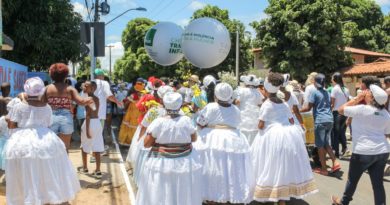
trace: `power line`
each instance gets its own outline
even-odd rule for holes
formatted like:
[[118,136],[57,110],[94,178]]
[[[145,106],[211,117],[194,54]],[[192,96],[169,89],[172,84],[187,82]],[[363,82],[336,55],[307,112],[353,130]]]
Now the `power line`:
[[173,13],[173,15],[169,17],[169,21],[170,20],[175,16],[180,13],[193,3],[193,0],[190,0],[188,4],[185,5],[185,6]]
[[85,0],[85,4],[87,11],[87,15],[88,13],[87,21],[89,19],[90,22],[91,20],[91,12],[89,8],[88,1],[89,0]]
[[151,9],[149,14],[151,15],[164,1],[165,0],[160,0],[158,4],[152,9]]
[[167,3],[169,4],[166,4],[163,8],[158,11],[160,12],[156,12],[158,13],[153,17],[155,18],[156,17],[163,12],[166,8],[172,4],[174,0],[172,0]]

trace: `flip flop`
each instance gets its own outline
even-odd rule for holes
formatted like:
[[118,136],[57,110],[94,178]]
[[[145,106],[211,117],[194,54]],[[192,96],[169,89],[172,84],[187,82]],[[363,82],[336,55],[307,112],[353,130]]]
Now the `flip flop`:
[[333,172],[334,174],[334,172],[338,172],[341,168],[341,165],[339,164],[336,165],[331,168],[332,173]]
[[313,170],[313,172],[324,176],[328,176],[329,172],[328,174],[328,171],[323,171],[322,169],[318,168],[317,168]]
[[332,205],[342,205],[340,202],[340,198],[336,197],[337,196],[333,196],[331,197]]

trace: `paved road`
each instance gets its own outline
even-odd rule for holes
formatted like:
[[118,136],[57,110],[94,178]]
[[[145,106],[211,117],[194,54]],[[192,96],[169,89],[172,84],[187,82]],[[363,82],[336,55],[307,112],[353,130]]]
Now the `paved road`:
[[[329,176],[323,176],[315,173],[315,178],[319,191],[318,193],[307,197],[304,201],[302,200],[293,200],[287,203],[289,205],[327,205],[331,204],[330,199],[331,195],[336,195],[341,196],[343,192],[346,183],[349,165],[349,159],[342,159],[341,162],[342,167],[341,171],[336,174]],[[373,193],[369,176],[366,172],[360,180],[353,200],[349,205],[374,205]],[[386,193],[390,193],[390,177],[385,177],[384,182]],[[126,158],[128,150],[128,148],[122,148],[121,151],[123,157]],[[271,205],[274,203],[265,203],[267,204],[253,202],[251,205]],[[390,204],[390,194],[388,194],[387,199],[387,204]],[[331,161],[329,160],[327,165],[331,165]],[[114,127],[114,131],[118,131],[116,127]],[[349,142],[349,146],[352,144]]]

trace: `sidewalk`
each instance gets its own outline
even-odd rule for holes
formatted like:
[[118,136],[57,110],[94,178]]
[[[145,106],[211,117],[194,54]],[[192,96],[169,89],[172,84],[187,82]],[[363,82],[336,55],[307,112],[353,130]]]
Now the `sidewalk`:
[[[82,189],[71,203],[73,205],[130,205],[129,195],[121,169],[121,157],[120,153],[116,151],[115,147],[111,145],[108,156],[103,156],[102,159],[101,170],[104,176],[100,179],[97,179],[90,175],[78,173],[78,175]],[[79,143],[74,142],[70,151],[69,152],[69,156],[75,168],[82,166],[81,153],[79,148]],[[5,193],[4,172],[0,172],[0,204],[6,204],[5,199]],[[95,163],[89,163],[88,166],[90,174],[95,170]]]

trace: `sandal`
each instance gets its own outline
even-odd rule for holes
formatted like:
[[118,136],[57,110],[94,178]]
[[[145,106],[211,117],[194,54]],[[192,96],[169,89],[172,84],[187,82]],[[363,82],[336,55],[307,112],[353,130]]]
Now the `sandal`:
[[88,174],[89,170],[87,168],[79,167],[78,171],[83,174]]
[[94,177],[98,179],[101,179],[102,178],[102,174],[101,171],[95,171],[93,174]]
[[342,205],[341,202],[340,198],[336,197],[337,196],[333,196],[331,197],[332,205]]
[[322,170],[321,168],[317,168],[313,170],[313,172],[324,176],[328,176],[328,174],[329,174],[327,170]]
[[331,168],[332,173],[338,172],[341,168],[341,165],[339,164],[335,165]]

